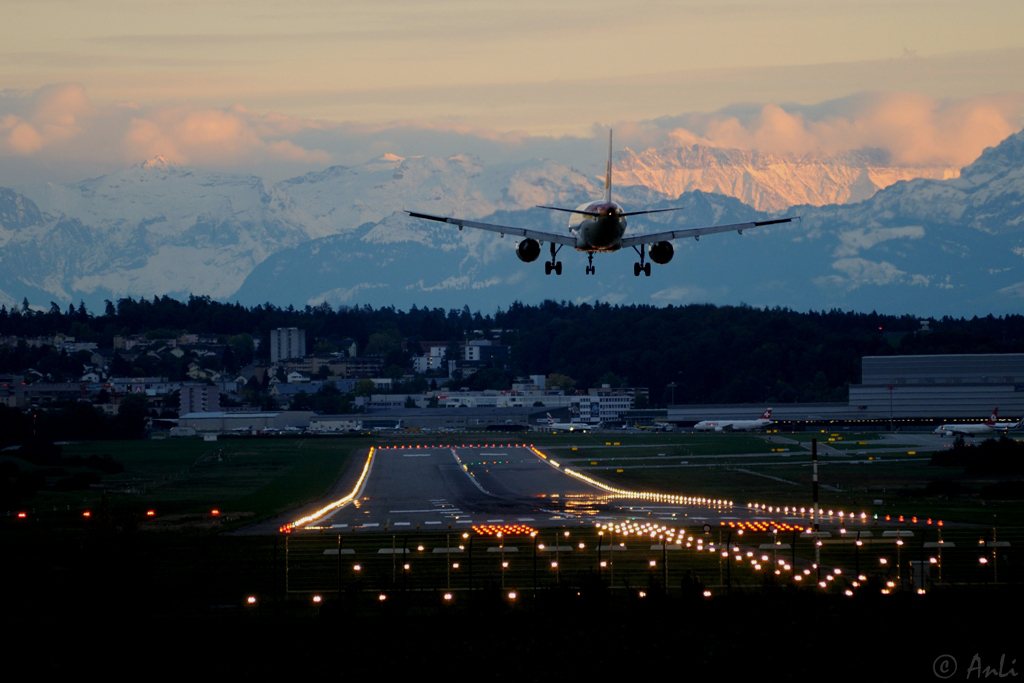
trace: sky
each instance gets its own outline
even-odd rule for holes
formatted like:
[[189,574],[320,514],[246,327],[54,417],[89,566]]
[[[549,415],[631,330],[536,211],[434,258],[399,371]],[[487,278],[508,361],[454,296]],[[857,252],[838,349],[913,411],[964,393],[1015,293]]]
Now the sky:
[[618,144],[640,150],[653,145],[703,143],[785,153],[829,153],[868,146],[887,149],[898,164],[965,164],[1024,124],[1024,3],[1019,0],[760,0],[682,0],[627,3],[617,0],[496,2],[489,0],[358,0],[287,3],[269,0],[5,0],[0,33],[0,185],[77,181],[161,155],[178,163],[256,173],[275,180],[334,164],[357,164],[384,153],[444,155],[471,153],[492,164],[540,156],[599,169],[604,152],[593,140],[613,126]]

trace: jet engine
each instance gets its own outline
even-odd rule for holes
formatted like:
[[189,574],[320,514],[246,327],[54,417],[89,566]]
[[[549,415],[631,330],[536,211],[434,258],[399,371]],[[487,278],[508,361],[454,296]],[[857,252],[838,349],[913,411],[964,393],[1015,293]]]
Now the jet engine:
[[521,261],[529,263],[534,261],[539,257],[540,251],[540,243],[532,238],[528,238],[521,241],[516,248],[516,255]]
[[667,241],[663,241],[652,245],[649,250],[650,259],[655,263],[662,265],[666,264],[671,261],[674,254],[674,249],[671,243]]

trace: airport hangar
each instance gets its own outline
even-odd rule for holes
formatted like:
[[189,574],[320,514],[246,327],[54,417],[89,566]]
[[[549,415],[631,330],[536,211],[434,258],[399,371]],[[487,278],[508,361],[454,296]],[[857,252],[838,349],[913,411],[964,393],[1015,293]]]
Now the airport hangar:
[[789,422],[811,425],[846,424],[868,428],[888,427],[890,420],[897,426],[928,427],[951,421],[985,421],[997,406],[1001,420],[1019,419],[1024,413],[1024,354],[951,354],[947,355],[884,356],[862,357],[862,375],[860,384],[850,386],[848,403],[745,404],[669,406],[664,421],[680,426],[690,426],[703,419],[754,419],[767,407],[773,408],[772,418],[784,430]]

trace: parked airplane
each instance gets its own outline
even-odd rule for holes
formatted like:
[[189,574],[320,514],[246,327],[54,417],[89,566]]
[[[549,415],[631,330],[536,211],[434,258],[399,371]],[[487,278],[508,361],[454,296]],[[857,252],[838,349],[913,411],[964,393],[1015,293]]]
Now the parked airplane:
[[944,424],[935,429],[934,433],[944,436],[972,436],[988,434],[996,432],[1004,433],[1012,429],[1019,429],[1024,428],[1024,417],[1019,421],[1015,423],[1011,421],[998,422],[998,407],[996,407],[989,418],[984,423]]
[[587,432],[599,427],[600,425],[579,422],[559,423],[547,412],[547,421],[540,421],[542,428],[549,429],[555,431],[578,432]]
[[693,427],[697,431],[714,431],[718,432],[729,431],[753,431],[765,428],[774,423],[771,419],[772,409],[768,407],[757,420],[707,420],[699,422]]
[[543,242],[550,242],[550,261],[545,262],[545,273],[562,274],[562,263],[556,260],[558,252],[565,245],[588,254],[587,274],[594,274],[593,255],[598,252],[612,252],[631,246],[641,259],[634,266],[634,275],[638,276],[642,272],[649,277],[651,273],[650,263],[646,262],[648,243],[650,260],[658,264],[666,264],[673,258],[674,250],[671,240],[691,237],[698,241],[701,235],[733,231],[742,234],[743,230],[769,225],[791,222],[794,218],[787,218],[717,226],[675,230],[630,237],[624,237],[629,216],[680,210],[685,207],[631,211],[627,212],[611,199],[612,137],[610,130],[608,156],[603,200],[583,204],[574,209],[550,206],[537,206],[541,208],[569,213],[568,234],[560,234],[407,211],[412,217],[454,224],[460,229],[468,227],[522,237],[516,248],[517,257],[524,262],[532,262],[539,257]]

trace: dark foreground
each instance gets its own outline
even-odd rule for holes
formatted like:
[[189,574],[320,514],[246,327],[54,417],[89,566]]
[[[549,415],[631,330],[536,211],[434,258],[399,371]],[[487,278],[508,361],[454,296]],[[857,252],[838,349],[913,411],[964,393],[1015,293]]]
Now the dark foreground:
[[[380,559],[372,577],[323,580],[322,602],[314,603],[315,588],[287,591],[288,573],[297,578],[302,558],[286,561],[285,537],[233,537],[183,533],[146,534],[107,525],[88,534],[7,525],[2,579],[4,620],[16,635],[7,641],[8,664],[40,673],[77,673],[87,669],[132,678],[171,674],[197,676],[253,674],[295,677],[357,674],[462,680],[550,680],[553,675],[606,675],[679,679],[716,675],[731,680],[753,676],[796,681],[815,673],[824,680],[972,680],[1000,670],[1006,679],[1024,670],[1024,660],[1017,621],[1024,605],[1024,592],[1017,583],[936,586],[925,596],[906,590],[889,595],[866,589],[852,596],[744,577],[731,590],[715,587],[709,599],[672,577],[667,596],[656,572],[616,578],[614,591],[600,574],[564,559],[561,574],[542,573],[536,592],[521,565],[515,600],[500,585],[500,574],[479,567],[470,587],[466,574],[453,581],[452,602],[442,599],[447,578],[435,571],[427,580],[409,579]],[[693,572],[711,586],[718,569],[693,565]]]

